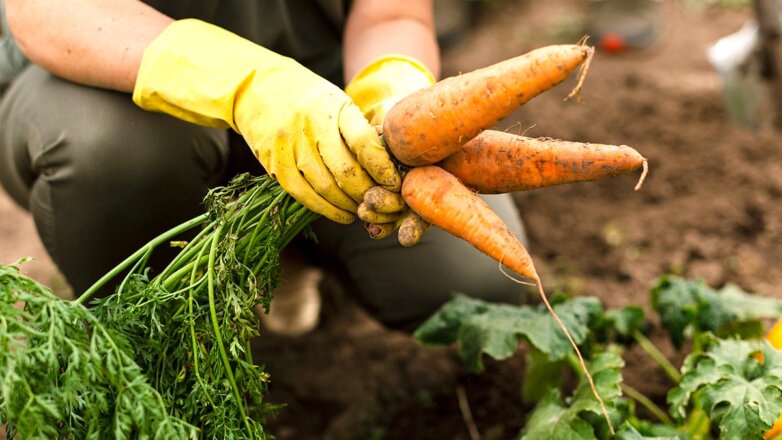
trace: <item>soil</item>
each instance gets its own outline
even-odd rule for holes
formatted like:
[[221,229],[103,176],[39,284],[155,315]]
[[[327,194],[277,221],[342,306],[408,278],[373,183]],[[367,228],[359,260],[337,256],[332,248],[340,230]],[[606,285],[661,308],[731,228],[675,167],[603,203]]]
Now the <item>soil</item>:
[[[571,81],[532,101],[499,126],[531,135],[583,141],[632,145],[649,159],[651,171],[641,192],[632,191],[637,175],[516,195],[529,235],[531,252],[548,290],[600,297],[606,307],[634,304],[648,308],[648,290],[656,278],[667,273],[701,278],[715,287],[730,282],[760,294],[782,297],[782,137],[768,129],[751,130],[728,123],[720,80],[706,59],[706,49],[719,38],[737,30],[749,16],[749,11],[717,8],[687,9],[678,0],[664,5],[665,32],[659,45],[645,52],[617,56],[597,54],[579,102],[561,102],[573,85]],[[267,336],[256,346],[257,358],[264,359],[272,378],[268,402],[288,404],[267,426],[278,439],[470,439],[456,392],[462,389],[478,428],[485,439],[505,439],[517,436],[529,408],[521,402],[520,393],[524,364],[523,351],[506,362],[487,361],[487,371],[481,375],[470,374],[452,350],[420,347],[408,334],[385,329],[354,304],[333,278],[327,277],[322,288],[325,302],[320,325],[309,335],[297,338]],[[444,52],[446,75],[471,70],[551,42],[579,40],[583,0],[554,0],[543,2],[505,0],[493,2],[476,21],[475,28]],[[40,260],[26,269],[45,283],[58,278],[36,238],[29,217],[0,196],[0,262],[32,254]],[[662,404],[668,384],[663,374],[637,349],[626,352],[625,381]],[[677,364],[683,358],[655,331],[651,336]]]

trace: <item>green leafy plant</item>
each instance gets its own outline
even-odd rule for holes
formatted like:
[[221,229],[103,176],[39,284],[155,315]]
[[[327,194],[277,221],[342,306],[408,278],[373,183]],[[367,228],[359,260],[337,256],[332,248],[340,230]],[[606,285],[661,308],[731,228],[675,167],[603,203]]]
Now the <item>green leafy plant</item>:
[[[678,348],[691,339],[692,351],[680,371],[646,335],[651,326],[642,309],[635,306],[606,310],[593,298],[554,299],[555,308],[588,358],[589,370],[593,375],[598,393],[605,402],[612,424],[620,427],[613,436],[600,412],[599,403],[587,386],[578,364],[567,343],[554,334],[553,319],[540,307],[490,304],[458,294],[418,329],[416,335],[422,342],[433,345],[458,344],[459,354],[469,368],[477,373],[483,370],[482,355],[499,360],[507,359],[519,350],[519,341],[526,341],[525,368],[521,397],[524,402],[535,405],[521,434],[522,439],[564,438],[575,439],[711,439],[716,432],[722,438],[762,438],[779,416],[782,409],[782,372],[779,367],[782,355],[762,340],[765,319],[782,316],[782,301],[750,294],[731,284],[715,291],[702,282],[662,276],[650,291],[651,302],[671,340]],[[669,410],[622,381],[621,347],[637,345],[665,372],[673,386],[668,395]],[[563,379],[566,368],[579,377],[578,386],[564,399],[567,382]],[[635,413],[635,405],[641,405],[656,421],[640,419]]]
[[774,424],[782,410],[782,353],[775,350],[766,342],[709,339],[707,351],[688,356],[682,369],[683,375],[679,386],[670,391],[668,398],[672,414],[681,421],[686,417],[688,404],[695,400],[718,426],[722,438],[759,438]]
[[[571,351],[571,346],[552,316],[543,307],[518,307],[501,304],[491,304],[462,295],[456,295],[453,299],[417,329],[414,336],[423,342],[432,345],[447,345],[455,342],[459,342],[459,354],[468,366],[475,371],[481,371],[483,367],[481,356],[485,353],[496,359],[506,359],[516,352],[519,340],[525,340],[553,360],[562,359]],[[588,332],[588,324],[596,319],[602,312],[602,308],[596,298],[578,298],[552,307],[570,331],[575,343],[581,343],[586,339]]]
[[78,438],[91,439],[144,437],[167,438],[195,438],[196,428],[170,412],[162,397],[134,361],[135,349],[122,335],[104,325],[85,307],[60,300],[49,289],[19,273],[17,265],[0,266],[0,424],[7,423],[8,436],[29,439]]
[[688,331],[694,334],[710,332],[722,337],[736,336],[747,338],[758,338],[762,336],[763,328],[761,320],[767,318],[774,318],[782,315],[782,300],[750,294],[743,291],[735,285],[727,285],[718,292],[699,280],[687,280],[672,276],[660,278],[651,291],[652,306],[659,315],[662,325],[668,332],[674,345],[678,348],[682,346]]
[[[603,437],[609,434],[599,403],[595,398],[587,382],[582,378],[572,395],[563,402],[559,388],[551,388],[540,400],[530,415],[527,424],[522,433],[521,440],[549,439],[596,439],[596,432],[600,432]],[[608,350],[594,356],[589,365],[590,372],[593,376],[597,390],[606,402],[613,424],[620,420],[618,400],[622,393],[620,387],[621,376],[620,369],[625,365],[617,350]]]
[[[271,179],[240,176],[229,186],[212,191],[207,198],[209,212],[160,235],[120,264],[72,303],[56,298],[49,289],[20,274],[18,265],[0,266],[0,424],[6,424],[9,435],[25,439],[188,438],[264,439],[263,418],[277,407],[263,402],[268,376],[251,356],[250,339],[259,334],[253,306],[268,305],[279,280],[279,252],[298,234],[305,232],[316,216],[291,199]],[[582,349],[611,424],[605,418],[566,337],[545,307],[491,304],[458,294],[419,328],[414,336],[430,345],[458,344],[460,357],[473,372],[484,371],[483,356],[506,360],[525,345],[527,360],[522,398],[534,407],[520,438],[627,439],[710,439],[715,432],[726,438],[761,438],[782,411],[782,355],[760,341],[766,320],[782,315],[782,301],[749,294],[731,284],[717,291],[698,281],[663,276],[651,290],[651,304],[676,348],[690,341],[692,350],[680,372],[647,336],[651,325],[639,306],[605,310],[596,298],[552,298],[553,308]],[[668,395],[671,415],[657,402],[622,382],[622,348],[637,345],[665,372],[674,386]],[[183,243],[181,252],[155,276],[150,276],[149,260],[153,251],[188,232],[195,237]],[[117,285],[115,294],[99,300],[93,299],[98,290]],[[562,377],[567,368],[580,379],[573,390]],[[638,404],[656,419],[644,420],[636,415]]]
[[[25,439],[115,438],[120,439],[143,438],[169,439],[186,438],[264,439],[263,416],[274,409],[262,401],[268,377],[261,366],[252,361],[250,339],[259,333],[253,307],[258,304],[268,307],[273,290],[279,282],[279,252],[317,216],[293,200],[270,178],[237,177],[230,186],[213,190],[207,197],[208,213],[195,218],[159,236],[126,259],[72,303],[55,298],[47,289],[21,276],[15,267],[5,266],[0,274],[0,340],[4,347],[0,357],[0,422],[6,422],[11,435],[18,432]],[[191,230],[199,231],[161,273],[150,279],[147,263],[154,249]],[[84,308],[98,291],[108,285],[118,285],[115,294],[94,302],[94,309]],[[22,311],[14,306],[16,302],[24,303]]]

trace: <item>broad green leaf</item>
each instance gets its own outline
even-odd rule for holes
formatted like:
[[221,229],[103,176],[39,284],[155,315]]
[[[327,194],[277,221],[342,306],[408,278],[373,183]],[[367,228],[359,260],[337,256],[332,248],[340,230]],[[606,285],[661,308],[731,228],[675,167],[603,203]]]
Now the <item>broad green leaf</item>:
[[747,293],[734,285],[728,285],[719,291],[714,290],[699,280],[686,280],[675,277],[662,277],[651,291],[653,308],[659,313],[663,325],[669,333],[673,344],[678,348],[682,346],[687,328],[700,332],[711,332],[723,337],[738,336],[744,338],[759,338],[762,334],[762,326],[759,319],[774,318],[782,315],[782,300]]
[[[415,337],[424,343],[435,345],[445,345],[458,342],[460,355],[468,367],[476,371],[480,371],[484,368],[481,357],[484,353],[495,359],[505,359],[515,354],[519,340],[526,340],[552,360],[562,359],[572,348],[565,335],[544,307],[514,306],[503,304],[492,304],[457,294],[453,299],[415,331]],[[600,315],[601,307],[596,298],[577,298],[555,305],[554,309],[577,344],[584,341],[589,331],[588,325]]]
[[489,304],[479,300],[468,297],[462,294],[456,294],[449,302],[445,304],[416,330],[414,334],[415,338],[424,343],[430,345],[448,345],[454,342],[460,326],[463,321],[474,315],[482,314],[487,312]]
[[522,389],[522,398],[525,403],[530,403],[539,401],[552,389],[559,388],[563,375],[563,368],[567,363],[562,360],[551,361],[547,355],[539,350],[533,348],[525,355],[525,371]]
[[620,428],[617,433],[616,440],[682,440],[687,439],[686,435],[677,432],[674,428],[663,425],[644,424],[643,429],[637,429],[626,421]]
[[[653,308],[659,313],[662,324],[668,331],[674,346],[678,348],[683,344],[685,330],[689,327],[694,326],[700,329],[714,331],[731,318],[730,312],[721,308],[719,303],[715,302],[715,294],[712,289],[699,280],[690,281],[675,277],[662,277],[651,291]],[[704,321],[701,316],[709,316]]]
[[606,318],[612,322],[617,332],[623,336],[631,336],[634,332],[642,329],[645,323],[645,316],[643,311],[640,307],[634,306],[626,306],[619,309],[612,309],[605,313]]
[[765,318],[774,318],[782,316],[782,300],[774,298],[749,293],[743,290],[735,284],[728,284],[719,290],[718,294],[725,307],[735,315],[735,319],[743,321]]
[[599,318],[595,324],[590,326],[593,335],[592,337],[596,342],[605,344],[606,343],[632,344],[635,340],[633,336],[634,332],[642,332],[647,323],[643,309],[636,306],[626,306],[621,308],[608,310]]
[[[669,392],[668,399],[674,417],[681,420],[686,416],[688,405],[696,399],[709,417],[719,425],[722,438],[760,438],[763,432],[770,428],[782,410],[782,353],[775,350],[767,343],[755,341],[727,340],[717,340],[707,351],[690,356],[685,362],[682,379],[678,387]],[[759,361],[758,354],[762,354],[763,362]]]
[[[529,420],[522,433],[521,440],[552,439],[572,439],[576,440],[604,438],[605,434],[599,436],[595,433],[606,433],[607,431],[600,404],[594,396],[587,379],[583,375],[573,395],[563,401],[558,389],[553,389],[540,401],[531,414]],[[605,403],[614,424],[620,420],[620,414],[616,407],[617,400],[621,395],[620,383],[621,379],[620,371],[624,363],[616,350],[610,350],[596,355],[588,367],[593,377],[597,391]]]
[[565,406],[562,402],[559,389],[551,389],[544,398],[540,400],[527,423],[521,437],[521,440],[552,439],[593,440],[597,438],[591,425]]

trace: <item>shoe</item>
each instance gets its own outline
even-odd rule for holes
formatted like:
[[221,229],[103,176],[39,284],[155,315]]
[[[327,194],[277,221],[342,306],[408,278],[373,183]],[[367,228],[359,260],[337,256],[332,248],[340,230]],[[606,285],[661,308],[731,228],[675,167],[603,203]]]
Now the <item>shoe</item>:
[[318,268],[303,266],[283,273],[286,280],[275,290],[268,314],[264,312],[262,305],[256,306],[255,311],[260,320],[263,327],[270,332],[284,336],[293,337],[301,336],[313,330],[318,324],[321,305],[321,299],[319,289],[319,285],[324,273]]
[[651,46],[659,40],[662,27],[662,0],[590,0],[587,16],[587,33],[595,39],[598,48],[609,53],[619,53],[642,50]]

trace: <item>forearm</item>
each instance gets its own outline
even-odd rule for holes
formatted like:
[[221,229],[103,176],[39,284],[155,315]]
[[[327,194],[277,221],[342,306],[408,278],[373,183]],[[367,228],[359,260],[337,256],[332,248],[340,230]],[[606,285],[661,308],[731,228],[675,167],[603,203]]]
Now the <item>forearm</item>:
[[9,26],[23,53],[33,62],[57,75],[75,82],[127,92],[133,89],[144,50],[173,20],[138,0],[6,0]]
[[414,58],[425,64],[435,76],[439,77],[440,69],[439,49],[437,45],[431,0],[396,0],[392,2],[385,0],[356,0],[352,9],[345,29],[344,46],[345,81],[349,82],[364,66],[379,56],[390,53],[403,54]]

